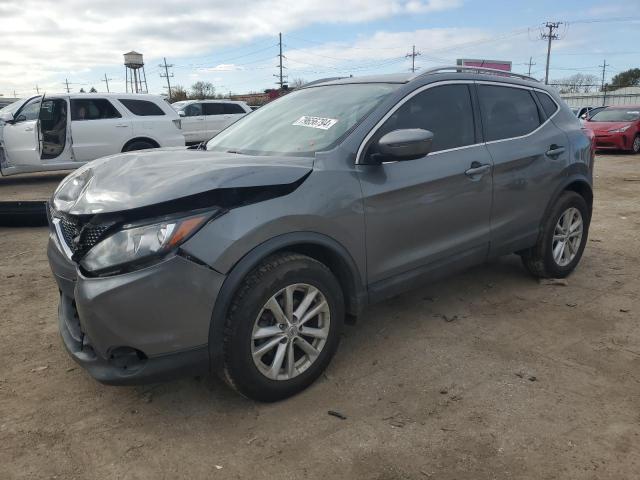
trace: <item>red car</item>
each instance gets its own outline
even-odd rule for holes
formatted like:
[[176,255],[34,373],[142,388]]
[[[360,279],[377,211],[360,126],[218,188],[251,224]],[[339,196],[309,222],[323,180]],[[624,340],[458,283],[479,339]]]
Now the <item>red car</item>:
[[598,150],[623,150],[630,151],[634,153],[640,153],[640,106],[616,106],[606,108],[597,112],[583,123],[583,126],[593,132],[595,136],[595,148]]

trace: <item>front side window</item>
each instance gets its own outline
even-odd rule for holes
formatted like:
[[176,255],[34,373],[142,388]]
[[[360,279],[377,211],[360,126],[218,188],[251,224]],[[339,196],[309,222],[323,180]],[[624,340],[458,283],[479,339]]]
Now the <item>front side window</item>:
[[195,104],[190,104],[186,106],[183,110],[184,112],[186,117],[199,116],[203,115],[203,111],[202,104],[198,103],[193,103]]
[[539,127],[541,123],[539,111],[530,91],[527,89],[488,85],[479,85],[478,89],[484,132],[486,141],[491,141],[522,136],[532,132]]
[[473,112],[469,88],[463,84],[455,84],[432,87],[412,97],[390,116],[374,136],[368,154],[375,154],[377,141],[388,132],[400,129],[422,129],[431,131],[434,135],[432,152],[475,144],[475,133]]
[[160,107],[154,103],[150,101],[133,99],[119,99],[120,102],[132,113],[137,116],[158,116],[165,115],[164,111]]
[[31,100],[24,105],[15,115],[15,123],[27,121],[37,120],[39,116],[40,108],[42,97],[36,97]]
[[121,114],[116,109],[107,99],[71,99],[71,121],[95,120],[121,118]]
[[229,151],[254,155],[277,155],[312,156],[317,152],[332,148],[347,134],[374,108],[399,85],[379,82],[366,84],[343,84],[319,86],[297,90],[245,116],[208,142],[207,149],[217,151]]

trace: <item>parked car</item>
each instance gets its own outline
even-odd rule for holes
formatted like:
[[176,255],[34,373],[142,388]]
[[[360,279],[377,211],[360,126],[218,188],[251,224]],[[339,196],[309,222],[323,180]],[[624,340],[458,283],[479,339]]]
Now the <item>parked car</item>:
[[303,390],[321,374],[336,351],[345,316],[353,320],[366,305],[491,258],[516,252],[535,277],[566,277],[576,268],[586,244],[591,215],[594,150],[580,123],[553,89],[518,75],[474,67],[470,73],[458,66],[412,76],[403,74],[341,79],[300,88],[243,118],[198,149],[175,151],[148,151],[98,160],[74,172],[57,188],[50,205],[49,261],[60,291],[59,328],[71,357],[102,383],[115,384],[154,382],[178,375],[217,372],[242,395],[264,401],[276,401]]
[[589,106],[584,106],[582,107],[572,107],[571,109],[577,118],[583,119],[590,111],[591,110],[597,107]]
[[244,102],[240,101],[222,100],[189,100],[188,101],[174,102],[172,106],[182,118],[183,132],[187,143],[199,143],[210,139],[224,129],[248,113],[252,111],[250,107]]
[[181,120],[177,113],[159,96],[136,94],[96,93],[92,94],[69,94],[37,96],[27,100],[14,111],[2,112],[0,119],[4,122],[0,155],[0,168],[2,175],[42,171],[74,169],[90,160],[117,153],[161,147],[184,146],[185,142],[181,129]]
[[601,110],[592,116],[588,117],[584,125],[588,129],[592,130],[595,136],[595,145],[597,149],[606,150],[625,150],[634,153],[640,153],[640,106],[612,106]]
[[34,97],[29,98],[20,99],[7,105],[0,109],[0,148],[2,143],[2,131],[5,123],[2,119],[3,115],[9,113],[14,114],[22,105]]
[[585,113],[579,117],[582,120],[586,120],[590,117],[591,117],[600,111],[608,107],[606,106],[600,106],[598,107],[593,107],[586,113]]

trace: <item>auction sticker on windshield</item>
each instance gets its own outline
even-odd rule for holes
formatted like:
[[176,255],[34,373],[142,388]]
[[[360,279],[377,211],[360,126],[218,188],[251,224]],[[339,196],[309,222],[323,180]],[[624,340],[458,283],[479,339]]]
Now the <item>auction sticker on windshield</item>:
[[291,125],[298,126],[302,126],[326,130],[330,129],[334,125],[339,121],[337,119],[309,116],[302,116]]

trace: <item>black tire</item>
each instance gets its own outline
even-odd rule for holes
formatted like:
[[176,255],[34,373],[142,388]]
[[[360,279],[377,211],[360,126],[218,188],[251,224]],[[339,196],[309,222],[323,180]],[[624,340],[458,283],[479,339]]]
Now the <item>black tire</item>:
[[637,154],[640,153],[640,134],[637,134],[634,138],[633,142],[632,143],[631,151],[633,154]]
[[[271,402],[283,399],[302,391],[318,378],[328,365],[338,346],[345,315],[344,298],[339,282],[325,265],[309,257],[294,253],[282,253],[267,258],[246,277],[236,293],[229,309],[224,332],[224,361],[223,378],[230,386],[243,395],[258,401]],[[320,290],[327,302],[330,314],[329,331],[324,345],[316,359],[302,373],[285,380],[277,380],[269,378],[260,371],[254,362],[251,351],[253,344],[252,334],[255,322],[263,307],[270,298],[285,287],[295,284],[308,284]]]
[[148,141],[142,140],[138,140],[132,142],[128,144],[123,148],[123,152],[128,152],[148,149],[157,148],[157,146]]
[[[575,269],[581,258],[587,241],[591,212],[584,198],[576,192],[570,191],[564,191],[551,210],[542,228],[535,246],[521,253],[521,259],[526,269],[534,276],[538,278],[563,278],[567,276]],[[559,265],[554,259],[552,246],[555,228],[560,218],[571,207],[578,209],[582,216],[583,224],[583,231],[581,241],[576,254],[571,262],[563,266]]]

